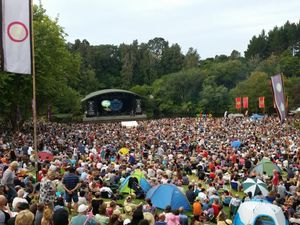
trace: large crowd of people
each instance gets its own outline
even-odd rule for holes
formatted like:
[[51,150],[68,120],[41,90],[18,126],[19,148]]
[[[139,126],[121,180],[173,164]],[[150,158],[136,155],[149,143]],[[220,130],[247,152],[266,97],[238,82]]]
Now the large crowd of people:
[[[26,122],[21,129],[13,134],[3,131],[0,140],[0,224],[34,225],[90,225],[94,224],[109,225],[175,225],[202,224],[206,221],[212,221],[220,225],[231,224],[241,202],[251,199],[263,199],[281,207],[290,223],[300,224],[300,164],[300,131],[292,125],[297,119],[291,119],[282,125],[274,116],[254,121],[247,118],[207,118],[180,118],[139,121],[137,127],[127,128],[118,123],[82,123],[66,124],[41,122],[38,127],[38,153],[33,146],[32,125]],[[186,196],[192,207],[192,213],[186,213],[183,208],[174,210],[170,205],[163,209],[158,209],[141,193],[132,193],[125,196],[119,193],[118,189],[125,178],[137,170],[141,171],[152,186],[167,183],[175,184]],[[250,177],[260,179],[268,185],[269,194],[265,196],[260,193],[256,195],[249,193],[242,194],[241,182]],[[271,175],[250,171],[261,159],[268,159],[282,170]],[[233,141],[238,141],[242,144],[236,147],[231,145]],[[119,152],[122,147],[128,149],[128,153]],[[229,213],[223,209],[229,207]],[[143,199],[138,202],[135,198]]]

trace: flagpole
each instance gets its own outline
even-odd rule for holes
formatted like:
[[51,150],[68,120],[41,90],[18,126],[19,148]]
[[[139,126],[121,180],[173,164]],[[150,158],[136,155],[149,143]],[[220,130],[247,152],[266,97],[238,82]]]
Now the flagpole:
[[30,0],[31,14],[31,19],[30,17],[31,25],[31,45],[32,69],[32,84],[33,98],[32,102],[33,118],[33,129],[34,145],[34,149],[36,153],[36,169],[37,169],[36,173],[38,173],[38,156],[37,137],[37,122],[36,103],[36,83],[35,64],[35,57],[34,44],[33,25],[33,0]]

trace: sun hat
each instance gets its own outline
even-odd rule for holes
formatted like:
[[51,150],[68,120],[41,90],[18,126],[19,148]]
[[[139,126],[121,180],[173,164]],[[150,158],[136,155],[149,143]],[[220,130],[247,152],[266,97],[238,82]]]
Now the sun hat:
[[78,207],[78,211],[77,209],[78,213],[82,213],[86,211],[87,211],[88,207],[87,205],[83,204],[82,204]]
[[132,214],[133,210],[131,206],[127,205],[124,207],[124,212],[127,214]]
[[230,219],[226,219],[225,222],[227,225],[232,225],[232,221]]
[[126,225],[132,222],[131,221],[130,219],[125,219],[123,223],[123,225]]

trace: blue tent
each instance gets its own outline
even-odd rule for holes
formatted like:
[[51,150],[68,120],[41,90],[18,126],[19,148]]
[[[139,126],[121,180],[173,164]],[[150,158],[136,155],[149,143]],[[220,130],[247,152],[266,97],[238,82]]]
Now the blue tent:
[[178,187],[172,184],[160,184],[150,189],[147,193],[146,198],[150,198],[154,206],[161,209],[165,209],[167,207],[166,206],[170,205],[172,209],[173,210],[180,209],[178,208],[183,207],[186,211],[190,211],[191,209],[189,202],[184,193],[179,190]]
[[231,147],[238,148],[241,146],[241,142],[237,140],[236,141],[232,141],[231,143]]

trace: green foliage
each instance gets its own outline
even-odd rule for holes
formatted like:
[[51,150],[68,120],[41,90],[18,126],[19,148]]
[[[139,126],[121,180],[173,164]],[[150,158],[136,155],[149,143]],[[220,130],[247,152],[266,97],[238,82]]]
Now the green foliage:
[[300,91],[300,77],[293,77],[291,78],[285,78],[284,82],[285,88],[285,94],[288,98],[288,103],[289,109],[295,109],[299,107],[300,105],[300,99],[299,95]]
[[[76,104],[69,101],[69,106],[67,102],[62,103],[58,103],[58,99],[62,100],[62,96],[71,96],[76,97],[76,100],[79,101],[79,95],[74,93],[75,91],[71,87],[76,87],[80,81],[80,57],[78,54],[70,52],[64,38],[65,34],[62,28],[58,24],[58,20],[53,20],[45,14],[45,10],[41,7],[34,7],[34,33],[35,49],[36,71],[37,93],[37,104],[40,112],[46,111],[48,104],[53,104],[58,107],[58,111],[66,111],[66,107],[69,111],[76,110]],[[55,104],[61,104],[64,106],[57,105]]]
[[166,75],[159,79],[154,82],[152,86],[153,90],[153,95],[156,102],[159,106],[161,113],[165,115],[184,114],[194,114],[197,110],[196,105],[199,99],[199,94],[202,88],[203,81],[207,75],[207,73],[198,69],[193,69],[189,70],[185,70],[175,73]]
[[211,73],[216,79],[216,83],[219,85],[223,85],[229,89],[235,87],[238,82],[248,77],[248,72],[249,74],[248,68],[246,64],[239,60],[226,60],[228,61],[218,63],[214,63],[212,67],[209,69]]
[[229,101],[228,96],[228,89],[222,85],[218,86],[215,81],[215,77],[211,76],[204,80],[202,90],[200,94],[201,98],[200,102],[200,108],[205,110],[204,111],[207,113],[211,113],[215,115],[219,115],[223,114],[225,110],[227,110],[228,105]]
[[248,48],[245,52],[245,57],[248,59],[258,56],[262,59],[265,59],[272,55],[272,54],[279,55],[286,50],[289,49],[291,50],[299,48],[300,36],[300,23],[296,24],[297,23],[291,23],[288,21],[281,27],[276,27],[272,30],[268,32],[268,35],[266,35],[264,29],[258,37],[254,36],[250,41]]

